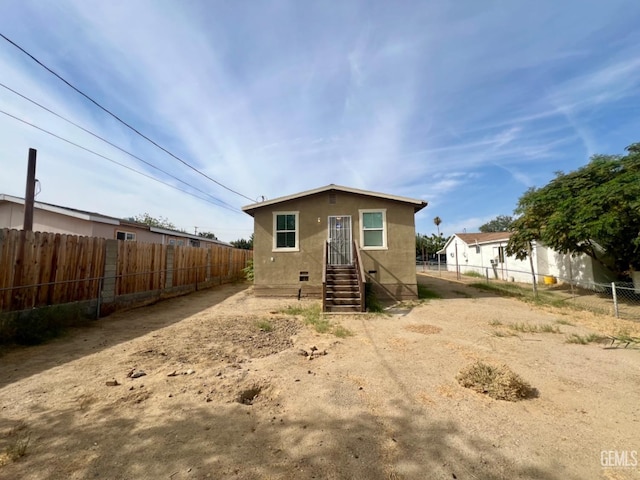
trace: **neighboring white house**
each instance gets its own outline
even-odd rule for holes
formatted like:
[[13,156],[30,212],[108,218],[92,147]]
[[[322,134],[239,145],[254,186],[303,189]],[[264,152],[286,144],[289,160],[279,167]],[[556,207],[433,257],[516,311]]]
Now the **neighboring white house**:
[[[447,270],[464,274],[472,271],[492,278],[525,283],[532,283],[531,263],[529,259],[521,260],[506,255],[506,248],[511,232],[492,232],[490,233],[457,233],[450,237],[442,250],[437,253],[446,253],[447,263]],[[554,277],[559,281],[586,286],[596,283],[609,283],[614,279],[613,275],[587,255],[573,256],[559,253],[535,241],[532,246],[533,266],[537,282],[542,282],[545,276]]]

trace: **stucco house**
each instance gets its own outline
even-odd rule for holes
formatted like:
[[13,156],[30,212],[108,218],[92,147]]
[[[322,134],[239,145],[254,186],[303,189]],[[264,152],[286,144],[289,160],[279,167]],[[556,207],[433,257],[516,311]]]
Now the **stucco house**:
[[290,296],[301,295],[322,298],[325,311],[364,311],[364,283],[368,282],[379,297],[396,300],[417,298],[417,287],[415,261],[415,213],[427,206],[425,201],[331,184],[327,186],[245,206],[242,210],[254,218],[254,285],[256,295]]
[[[37,231],[131,241],[174,245],[195,246],[205,246],[211,244],[229,245],[227,243],[201,237],[183,232],[154,227],[101,214],[36,201],[34,205],[33,230]],[[23,229],[24,209],[25,199],[0,193],[0,228]]]
[[[499,232],[479,233],[456,233],[449,238],[443,249],[438,252],[446,254],[448,271],[464,273],[473,272],[503,280],[525,283],[532,283],[531,264],[529,259],[519,260],[514,257],[506,255],[506,248],[511,232]],[[532,258],[537,282],[543,282],[545,277],[550,277],[554,280],[588,287],[596,283],[610,283],[614,278],[611,273],[590,257],[584,254],[575,256],[560,253],[535,241],[532,246]]]

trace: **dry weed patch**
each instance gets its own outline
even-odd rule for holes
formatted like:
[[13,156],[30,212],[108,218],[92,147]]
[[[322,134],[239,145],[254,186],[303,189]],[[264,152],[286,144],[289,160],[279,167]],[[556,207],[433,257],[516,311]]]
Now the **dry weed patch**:
[[410,325],[403,327],[407,330],[417,333],[426,334],[434,334],[439,333],[443,330],[440,327],[427,324],[422,325]]
[[478,361],[460,371],[456,378],[462,386],[487,395],[498,400],[515,401],[531,397],[535,395],[535,390],[525,381],[520,376],[515,373],[506,365],[493,365]]
[[27,428],[25,423],[21,421],[16,425],[6,434],[7,440],[7,445],[0,453],[0,467],[5,465],[12,461],[16,461],[27,454],[27,450],[31,439],[31,433]]

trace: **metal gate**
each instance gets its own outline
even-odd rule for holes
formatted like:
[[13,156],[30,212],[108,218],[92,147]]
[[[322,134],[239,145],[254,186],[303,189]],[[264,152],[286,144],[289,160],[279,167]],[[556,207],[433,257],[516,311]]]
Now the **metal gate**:
[[349,265],[353,263],[352,256],[352,239],[351,216],[329,216],[329,230],[328,234],[329,250],[329,265]]

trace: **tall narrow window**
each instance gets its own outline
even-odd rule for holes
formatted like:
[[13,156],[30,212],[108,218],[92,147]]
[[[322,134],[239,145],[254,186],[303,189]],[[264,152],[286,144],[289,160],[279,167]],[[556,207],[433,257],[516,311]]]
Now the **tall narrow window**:
[[294,251],[298,250],[299,233],[298,226],[298,212],[274,212],[274,250]]
[[360,213],[361,237],[361,244],[364,249],[384,249],[387,247],[386,216],[386,210],[361,210]]

